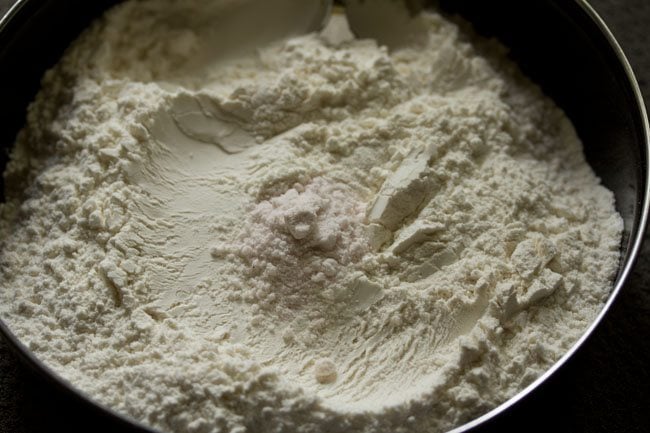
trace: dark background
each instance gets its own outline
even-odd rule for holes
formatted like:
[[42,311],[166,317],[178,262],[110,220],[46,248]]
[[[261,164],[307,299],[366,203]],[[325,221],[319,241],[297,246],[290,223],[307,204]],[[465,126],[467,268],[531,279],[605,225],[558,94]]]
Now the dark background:
[[[630,280],[602,324],[574,358],[544,386],[491,426],[490,432],[522,431],[594,433],[603,432],[650,432],[650,294],[650,242],[646,242],[644,249]],[[4,342],[0,339],[0,433],[25,433],[123,431],[53,389],[20,365]],[[646,99],[650,101],[650,36],[650,0],[591,0],[590,2],[606,21],[621,44],[634,68]],[[0,15],[4,14],[14,0],[0,0]]]

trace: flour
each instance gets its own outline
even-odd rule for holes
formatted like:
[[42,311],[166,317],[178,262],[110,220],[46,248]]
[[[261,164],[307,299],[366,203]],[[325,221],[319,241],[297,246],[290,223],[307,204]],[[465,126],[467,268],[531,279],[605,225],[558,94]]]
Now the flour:
[[122,3],[86,31],[45,78],[5,171],[7,198],[0,221],[0,313],[23,342],[58,373],[98,401],[144,423],[168,432],[438,432],[457,426],[497,406],[540,376],[574,344],[601,310],[618,266],[622,221],[614,207],[613,194],[602,187],[584,159],[580,142],[568,118],[506,60],[499,45],[476,39],[440,15],[428,13],[416,19],[425,32],[408,45],[390,50],[371,40],[354,40],[339,15],[323,33],[296,37],[223,61],[210,54],[211,25],[228,2],[155,0]]

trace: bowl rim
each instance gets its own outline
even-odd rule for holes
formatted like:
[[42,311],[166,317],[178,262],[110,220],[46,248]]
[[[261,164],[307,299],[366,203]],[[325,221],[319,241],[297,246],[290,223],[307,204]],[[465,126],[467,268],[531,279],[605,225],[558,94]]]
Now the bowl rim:
[[[623,265],[615,284],[598,315],[580,337],[564,355],[532,383],[490,411],[472,420],[449,431],[448,433],[460,433],[467,432],[497,417],[524,399],[552,376],[567,363],[591,336],[607,314],[627,281],[638,258],[646,231],[650,209],[650,125],[644,99],[635,73],[622,48],[608,26],[587,0],[573,0],[586,15],[596,26],[611,48],[624,72],[626,81],[633,93],[637,112],[642,124],[643,135],[640,139],[645,145],[645,182],[637,230],[632,239],[627,253],[628,259]],[[160,431],[137,420],[131,418],[96,400],[75,386],[41,360],[14,334],[6,323],[0,317],[0,338],[4,338],[11,350],[25,363],[45,380],[86,407],[99,415],[111,417],[125,425],[147,433],[160,433]],[[30,0],[17,0],[0,19],[0,34],[2,34]]]

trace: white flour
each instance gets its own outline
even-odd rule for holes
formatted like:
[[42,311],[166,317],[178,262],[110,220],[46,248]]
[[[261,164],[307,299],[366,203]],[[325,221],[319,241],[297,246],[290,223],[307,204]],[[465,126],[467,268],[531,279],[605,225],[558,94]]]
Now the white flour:
[[0,224],[0,313],[23,342],[57,372],[99,401],[151,426],[170,432],[432,432],[452,428],[491,409],[533,381],[569,349],[596,316],[608,294],[618,265],[622,221],[614,209],[613,194],[603,188],[584,160],[579,139],[565,115],[505,59],[498,45],[477,41],[435,13],[420,18],[427,32],[416,45],[389,52],[372,41],[340,37],[345,23],[336,18],[327,34],[298,37],[237,61],[216,64],[209,56],[210,22],[224,2],[148,0],[121,4],[84,34],[46,77],[6,169],[7,198]]

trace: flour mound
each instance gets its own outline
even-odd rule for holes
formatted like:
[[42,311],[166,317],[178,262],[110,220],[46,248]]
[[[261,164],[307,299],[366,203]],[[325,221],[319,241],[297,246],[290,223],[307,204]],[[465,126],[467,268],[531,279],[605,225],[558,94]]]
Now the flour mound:
[[226,59],[213,54],[213,24],[233,0],[148,0],[123,2],[90,27],[46,76],[5,170],[7,200],[0,208],[0,316],[36,355],[66,379],[104,405],[167,433],[244,431],[401,433],[446,431],[499,405],[539,377],[579,339],[607,300],[618,265],[623,224],[615,209],[613,194],[602,186],[585,160],[579,138],[567,117],[503,56],[504,48],[476,37],[434,12],[416,18],[422,33],[411,44],[391,50],[351,36],[341,15],[322,33],[295,37]]
[[262,305],[278,302],[292,308],[300,308],[302,304],[317,303],[319,297],[327,298],[333,295],[328,287],[338,276],[340,268],[359,261],[369,249],[364,230],[364,206],[344,184],[332,184],[322,178],[316,178],[305,186],[298,184],[281,195],[259,203],[250,211],[250,219],[236,243],[212,248],[212,253],[216,258],[229,254],[235,255],[242,261],[241,266],[250,280],[254,281],[252,288],[245,296]]

